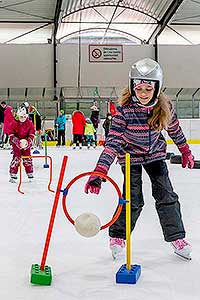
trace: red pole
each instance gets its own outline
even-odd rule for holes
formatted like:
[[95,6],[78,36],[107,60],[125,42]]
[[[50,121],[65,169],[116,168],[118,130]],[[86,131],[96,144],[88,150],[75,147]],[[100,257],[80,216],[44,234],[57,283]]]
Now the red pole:
[[19,172],[20,174],[18,188],[18,192],[22,194],[23,194],[25,193],[20,190],[20,189],[22,181],[22,159],[20,158]]
[[54,190],[52,190],[50,186],[51,186],[52,180],[52,160],[51,156],[42,156],[44,155],[37,156],[39,155],[35,156],[31,156],[32,155],[28,156],[23,156],[21,157],[20,168],[20,178],[18,186],[18,193],[19,191],[22,195],[23,194],[25,193],[20,190],[20,189],[22,181],[22,159],[25,158],[45,158],[45,159],[49,158],[50,162],[50,174],[49,178],[48,189],[50,192],[54,192]]
[[62,164],[59,178],[55,196],[52,210],[50,220],[48,229],[45,243],[44,247],[43,254],[40,267],[41,270],[44,270],[45,265],[48,251],[51,237],[54,223],[56,213],[59,199],[60,193],[61,187],[62,189],[62,184],[64,176],[66,166],[68,158],[69,157],[65,156],[64,155]]

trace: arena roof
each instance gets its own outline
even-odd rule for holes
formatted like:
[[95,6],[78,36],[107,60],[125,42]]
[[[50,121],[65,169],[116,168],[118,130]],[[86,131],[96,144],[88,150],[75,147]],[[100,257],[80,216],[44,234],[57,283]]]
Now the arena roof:
[[108,39],[120,39],[125,43],[134,43],[138,44],[153,43],[156,41],[160,44],[182,44],[191,45],[200,43],[200,0],[177,0],[175,1],[167,0],[65,0],[2,0],[0,3],[0,43],[51,43],[55,35],[58,42],[62,43],[67,42],[75,42],[79,36],[86,39],[93,39],[97,40],[101,43],[107,42]]

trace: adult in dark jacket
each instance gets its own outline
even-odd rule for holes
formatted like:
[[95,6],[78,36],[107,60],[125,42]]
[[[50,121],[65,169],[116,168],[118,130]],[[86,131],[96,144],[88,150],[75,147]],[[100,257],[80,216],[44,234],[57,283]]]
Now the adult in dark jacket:
[[106,119],[105,120],[102,125],[105,131],[105,138],[107,138],[108,134],[112,124],[112,115],[111,113],[107,113]]

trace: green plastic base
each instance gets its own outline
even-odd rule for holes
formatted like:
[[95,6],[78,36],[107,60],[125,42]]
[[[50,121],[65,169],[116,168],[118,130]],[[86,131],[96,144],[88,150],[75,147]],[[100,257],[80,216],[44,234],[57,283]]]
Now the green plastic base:
[[33,264],[31,270],[31,283],[41,285],[51,285],[52,277],[51,267],[47,266],[45,266],[44,270],[42,270],[40,269],[40,265],[36,264]]

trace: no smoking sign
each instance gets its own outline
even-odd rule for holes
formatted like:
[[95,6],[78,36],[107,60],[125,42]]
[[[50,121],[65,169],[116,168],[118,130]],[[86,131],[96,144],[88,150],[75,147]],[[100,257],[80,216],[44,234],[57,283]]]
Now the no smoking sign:
[[122,45],[99,45],[95,44],[97,45],[92,44],[94,45],[89,45],[89,62],[123,62],[123,49]]
[[100,49],[96,48],[92,50],[92,54],[91,52],[93,58],[95,59],[99,59],[102,55],[102,51]]

